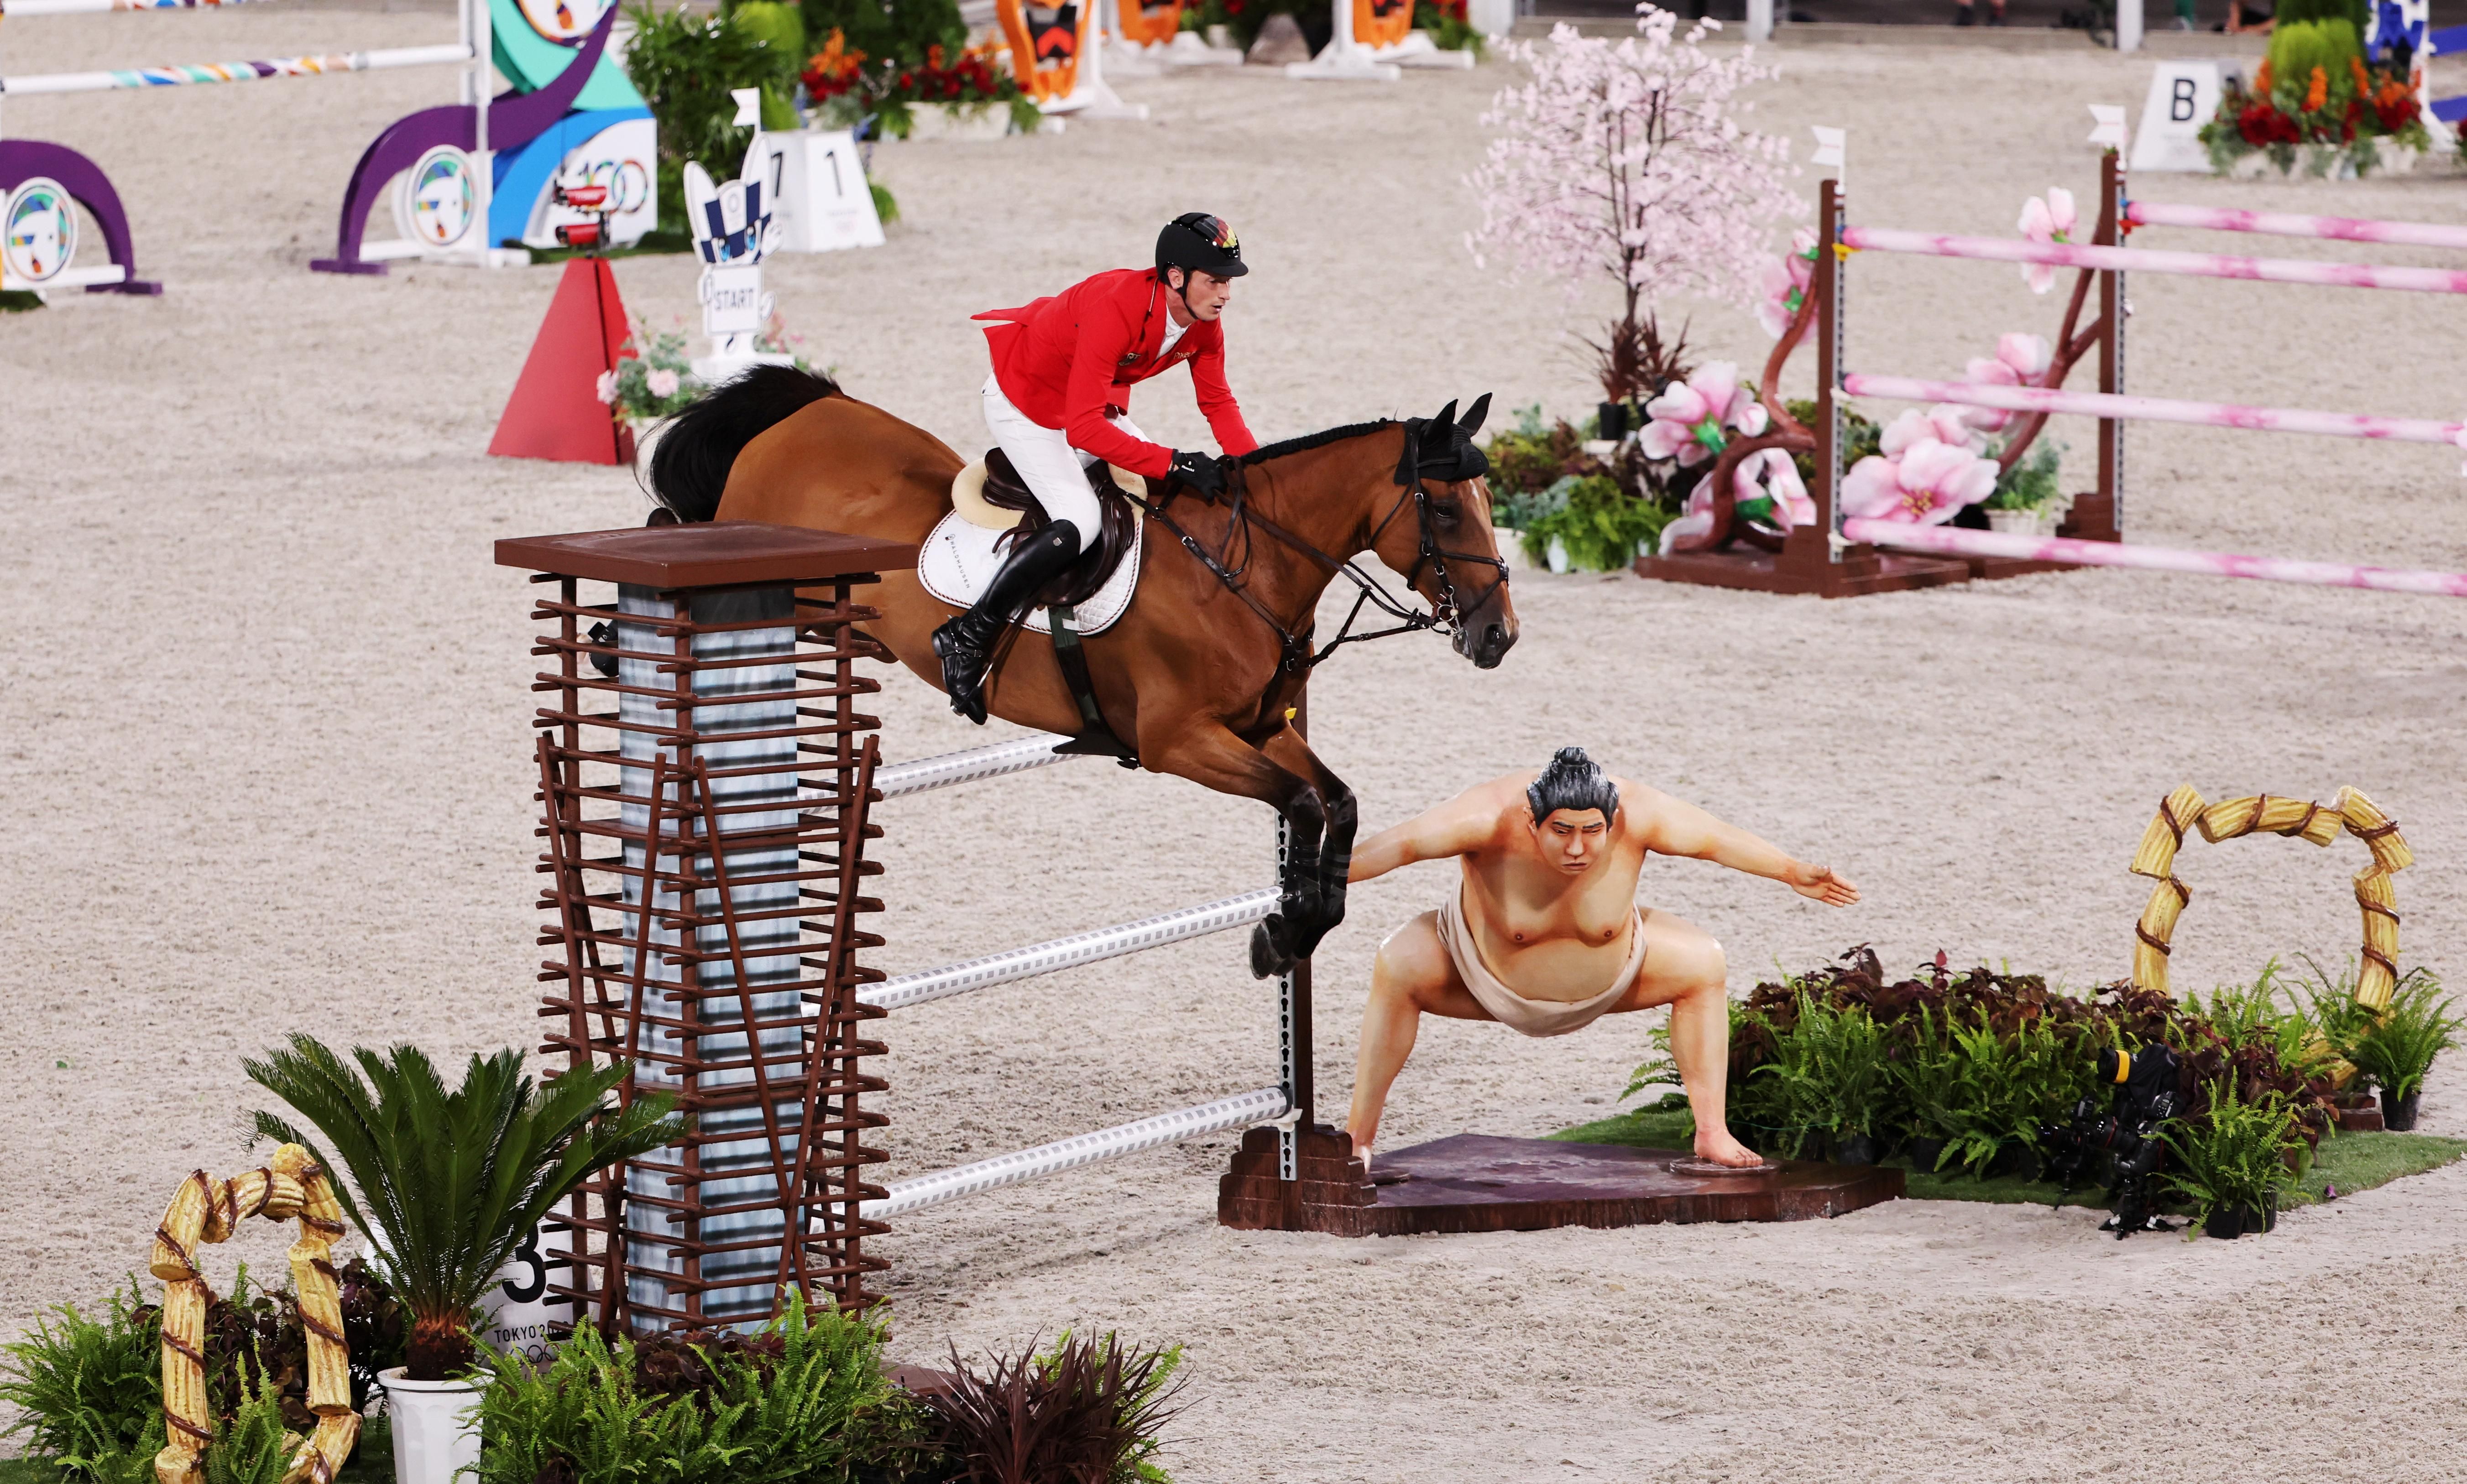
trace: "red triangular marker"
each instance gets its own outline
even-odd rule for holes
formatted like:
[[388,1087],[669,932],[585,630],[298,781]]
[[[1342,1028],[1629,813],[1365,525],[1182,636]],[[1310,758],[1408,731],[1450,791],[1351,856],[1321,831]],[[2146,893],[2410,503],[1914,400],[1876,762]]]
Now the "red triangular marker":
[[598,377],[614,369],[626,336],[626,318],[609,261],[599,258],[569,258],[560,283],[487,451],[493,456],[613,464],[632,461],[610,407],[597,399]]

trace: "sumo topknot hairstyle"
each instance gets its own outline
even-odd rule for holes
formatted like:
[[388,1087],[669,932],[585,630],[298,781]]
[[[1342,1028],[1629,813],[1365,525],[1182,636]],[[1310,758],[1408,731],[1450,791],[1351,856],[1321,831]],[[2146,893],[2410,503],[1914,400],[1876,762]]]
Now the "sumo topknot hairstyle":
[[1526,792],[1533,821],[1537,826],[1557,811],[1599,810],[1607,825],[1615,821],[1618,805],[1618,790],[1610,778],[1580,746],[1561,748]]

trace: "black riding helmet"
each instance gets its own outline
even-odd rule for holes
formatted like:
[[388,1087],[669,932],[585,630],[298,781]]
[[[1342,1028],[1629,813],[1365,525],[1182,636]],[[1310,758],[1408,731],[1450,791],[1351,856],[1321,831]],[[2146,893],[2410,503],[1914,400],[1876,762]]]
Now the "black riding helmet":
[[1161,279],[1167,268],[1205,271],[1218,278],[1236,278],[1247,274],[1247,265],[1242,261],[1235,233],[1222,218],[1204,213],[1188,213],[1164,226],[1156,242],[1156,266]]

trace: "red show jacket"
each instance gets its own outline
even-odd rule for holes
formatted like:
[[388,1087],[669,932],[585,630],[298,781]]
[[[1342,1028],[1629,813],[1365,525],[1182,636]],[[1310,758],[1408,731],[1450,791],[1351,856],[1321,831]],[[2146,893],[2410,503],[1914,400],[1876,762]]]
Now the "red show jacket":
[[1012,404],[1041,426],[1062,431],[1071,446],[1140,474],[1163,479],[1170,469],[1171,450],[1133,438],[1109,421],[1108,408],[1127,414],[1130,386],[1185,362],[1188,364],[1198,405],[1225,454],[1238,456],[1257,448],[1223,373],[1223,331],[1217,322],[1195,322],[1162,359],[1158,353],[1169,317],[1166,289],[1154,270],[1113,270],[1095,275],[1065,291],[1020,307],[986,311],[972,318],[991,322],[986,329],[997,382]]

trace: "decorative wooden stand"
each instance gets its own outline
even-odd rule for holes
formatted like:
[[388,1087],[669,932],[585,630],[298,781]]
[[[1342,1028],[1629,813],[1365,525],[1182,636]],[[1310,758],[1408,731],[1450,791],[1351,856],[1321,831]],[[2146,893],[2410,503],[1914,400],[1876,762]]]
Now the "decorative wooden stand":
[[1410,1176],[1399,1183],[1371,1185],[1343,1132],[1318,1125],[1301,1135],[1298,1180],[1279,1180],[1277,1130],[1252,1130],[1220,1182],[1219,1220],[1235,1229],[1311,1230],[1347,1237],[1540,1229],[1574,1225],[1602,1228],[1668,1223],[1799,1221],[1835,1216],[1904,1196],[1906,1176],[1899,1168],[1783,1161],[1776,1173],[1742,1177],[1682,1176],[1670,1168],[1686,1152],[1475,1135],[1457,1135],[1381,1156],[1380,1170]]
[[[858,967],[855,955],[883,941],[857,924],[880,904],[861,894],[874,771],[876,719],[851,708],[879,686],[852,669],[875,649],[853,626],[876,615],[851,599],[854,587],[914,563],[914,546],[755,523],[664,526],[499,542],[495,559],[556,586],[532,611],[543,629],[533,652],[554,662],[532,685],[548,701],[536,713],[544,947],[546,1050],[577,1066],[623,1058],[636,1066],[620,1097],[646,1088],[674,1093],[690,1126],[681,1142],[595,1179],[553,1225],[572,1245],[550,1252],[550,1292],[608,1331],[698,1328],[769,1317],[791,1291],[856,1309],[871,1304],[864,1276],[887,1266],[861,1246],[885,1226],[860,1218],[859,1202],[883,1193],[861,1175],[885,1156],[859,1139],[887,1119],[859,1103],[887,1085],[859,1069],[883,1046],[856,1035],[861,1023],[883,1015],[855,997],[879,973]],[[614,584],[613,599],[582,601],[581,582]]]
[[[1838,246],[1845,214],[1839,181],[1826,179],[1820,189],[1819,244],[1810,287],[1818,348],[1815,478],[1808,485],[1817,519],[1790,531],[1779,552],[1761,550],[1740,537],[1714,551],[1639,557],[1633,571],[1653,579],[1779,594],[1844,597],[2072,569],[2070,564],[1980,557],[1948,557],[1880,551],[1868,544],[1843,542],[1837,550],[1828,536],[1839,531],[1845,258]],[[2098,486],[2077,495],[2056,535],[2085,540],[2118,541],[2122,421],[2106,417],[2098,420]],[[2122,391],[2121,274],[2098,271],[2098,318],[2094,321],[2101,393]],[[2124,177],[2112,151],[2103,158],[2101,209],[2094,243],[2117,246]],[[1728,496],[1718,492],[1719,520],[1727,518]]]

